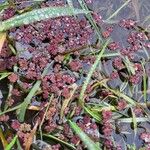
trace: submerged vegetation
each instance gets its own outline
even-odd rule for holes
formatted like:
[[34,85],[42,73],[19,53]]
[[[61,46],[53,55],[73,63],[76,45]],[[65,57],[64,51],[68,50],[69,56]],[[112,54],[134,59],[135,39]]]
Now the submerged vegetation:
[[150,150],[150,41],[150,3],[145,0],[141,2],[137,0],[74,0],[34,0],[30,1],[26,0],[5,0],[0,2],[0,142],[0,149],[9,150],[64,150],[82,150],[86,149],[91,150]]

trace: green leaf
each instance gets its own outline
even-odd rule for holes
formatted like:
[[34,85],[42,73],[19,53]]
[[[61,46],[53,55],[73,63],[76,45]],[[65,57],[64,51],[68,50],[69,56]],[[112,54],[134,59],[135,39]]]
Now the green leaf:
[[[127,123],[132,123],[133,122],[133,118],[119,118],[121,119],[117,119],[117,121]],[[137,124],[139,122],[150,122],[149,118],[143,117],[137,117],[136,120]]]
[[87,107],[84,107],[84,110],[89,114],[98,122],[102,121],[101,120],[100,114],[93,110],[89,110],[91,109]]
[[122,98],[128,102],[129,103],[133,105],[134,106],[138,105],[137,104],[137,102],[133,99],[121,92],[117,90],[114,90],[110,88],[105,84],[107,83],[100,82],[100,85],[104,86],[104,87],[113,93],[117,96]]
[[61,140],[61,139],[58,138],[52,135],[48,134],[43,134],[43,136],[44,136],[51,139],[56,141],[60,143],[65,145],[71,149],[76,150],[76,148],[71,144]]
[[118,52],[114,53],[109,53],[103,54],[102,58],[103,57],[113,57],[120,56],[120,53]]
[[26,110],[31,101],[32,97],[33,97],[40,87],[41,81],[37,81],[32,88],[27,96],[24,100],[24,101],[21,106],[20,111],[18,118],[20,121],[21,122],[25,121],[24,120]]
[[137,121],[136,116],[132,108],[130,108],[132,113],[133,126],[134,131],[135,135],[136,138],[137,132]]
[[17,137],[17,143],[16,141],[17,145],[17,150],[23,150],[21,146],[20,142]]
[[1,127],[0,128],[0,140],[2,145],[4,149],[7,147],[8,143],[4,135],[4,133]]
[[[100,29],[97,25],[97,24],[93,18],[94,17],[90,14],[92,13],[90,13],[86,15],[87,18],[93,27],[96,33],[99,40],[100,41],[102,42],[103,41],[100,31]],[[85,2],[84,0],[78,0],[79,3],[82,9],[89,11],[88,7]]]
[[114,17],[127,5],[128,5],[128,3],[132,0],[127,0],[122,6],[118,8],[115,12],[111,14],[111,16],[107,17],[109,18],[105,20],[108,21],[112,19]]
[[39,129],[41,141],[42,140],[44,139],[42,138],[43,136],[42,130],[42,126],[44,122],[46,116],[51,103],[51,101],[54,97],[53,98],[53,93],[50,98],[47,106],[45,112],[44,110],[44,114],[41,121],[39,125]]
[[135,144],[131,144],[133,145],[127,145],[127,148],[130,150],[136,150],[136,148]]
[[3,72],[1,73],[0,74],[0,80],[4,79],[5,78],[11,74],[11,72]]
[[67,0],[68,5],[73,9],[74,7],[73,8],[73,4],[72,0]]
[[82,106],[84,105],[84,94],[89,83],[93,73],[94,73],[95,70],[100,61],[100,59],[101,59],[106,48],[109,42],[109,40],[107,40],[103,46],[102,49],[96,59],[89,72],[87,76],[86,80],[85,80],[83,85],[81,91],[79,98],[79,101]]
[[18,136],[16,135],[12,140],[7,146],[5,149],[6,150],[12,150],[12,148],[14,145],[16,141]]
[[93,143],[95,142],[91,140],[80,128],[79,126],[78,128],[78,125],[70,120],[69,119],[69,123],[71,127],[80,138],[82,140],[85,145],[86,147],[87,145],[88,150],[100,150],[102,149],[95,144],[97,143]]
[[0,4],[0,11],[2,11],[8,7],[9,5],[10,4],[6,1],[5,3]]
[[132,73],[134,75],[135,74],[135,70],[134,65],[129,59],[127,56],[125,56],[124,61],[124,62],[129,73]]
[[62,119],[64,115],[64,112],[70,101],[71,101],[74,94],[78,86],[76,85],[78,84],[74,84],[71,86],[72,90],[70,93],[70,96],[67,98],[63,100],[62,106],[60,112],[60,118]]
[[143,70],[143,89],[144,101],[147,102],[147,77],[144,65],[144,62],[141,62]]
[[[36,81],[36,82],[30,91],[26,98],[25,98],[23,103],[21,104],[20,111],[18,118],[22,123],[24,120],[26,110],[28,106],[31,102],[32,97],[33,97],[40,87],[41,83],[41,80],[40,80]],[[47,66],[44,70],[42,74],[42,77],[44,77],[48,72],[50,68],[53,63],[53,60],[51,63],[47,65]]]
[[8,45],[13,54],[16,55],[17,53],[14,47],[10,44]]
[[51,18],[54,18],[62,16],[70,16],[84,13],[86,14],[90,12],[85,10],[79,9],[73,9],[73,12],[72,9],[73,8],[71,8],[67,6],[65,7],[50,7],[38,9],[33,10],[17,16],[15,16],[5,21],[1,22],[0,27],[0,32],[5,31],[9,29],[23,25],[26,25],[34,22],[43,20]]
[[4,43],[6,39],[6,32],[2,32],[1,34],[0,32],[0,54],[1,52],[1,51],[3,47]]
[[22,103],[14,107],[9,109],[2,112],[0,112],[0,115],[2,115],[9,112],[19,109],[20,109],[20,108],[22,104]]

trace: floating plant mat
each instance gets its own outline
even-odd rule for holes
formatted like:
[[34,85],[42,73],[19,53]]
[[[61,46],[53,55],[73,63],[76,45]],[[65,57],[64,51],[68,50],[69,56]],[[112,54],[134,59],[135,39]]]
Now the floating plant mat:
[[82,0],[28,1],[12,0],[14,1],[6,1],[0,5],[0,100],[0,149],[41,149],[48,148],[53,150],[60,149],[87,149],[91,150],[106,149],[148,149],[150,145],[149,137],[150,135],[150,84],[150,44],[149,21],[150,3],[146,0],[141,1],[137,0]]

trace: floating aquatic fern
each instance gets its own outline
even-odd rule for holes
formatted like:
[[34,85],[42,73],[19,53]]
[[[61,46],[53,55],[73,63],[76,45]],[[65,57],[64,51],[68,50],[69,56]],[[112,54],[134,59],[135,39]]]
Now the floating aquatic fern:
[[72,12],[72,8],[67,6],[62,6],[64,7],[52,7],[44,8],[33,10],[17,16],[15,16],[9,19],[2,22],[1,21],[0,28],[0,32],[5,31],[11,28],[16,27],[23,25],[29,24],[34,22],[43,20],[47,19],[52,18],[63,16],[70,16],[80,14],[86,13],[84,14],[86,14],[90,11],[79,9],[73,9],[73,11]]

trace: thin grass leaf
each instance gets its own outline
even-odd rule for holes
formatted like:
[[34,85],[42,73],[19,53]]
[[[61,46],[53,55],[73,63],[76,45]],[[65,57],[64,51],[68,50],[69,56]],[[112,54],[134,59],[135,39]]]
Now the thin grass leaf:
[[86,147],[87,145],[87,149],[90,150],[100,150],[102,149],[95,144],[97,143],[93,143],[95,142],[91,140],[80,128],[81,127],[77,127],[79,126],[75,123],[69,120],[69,123],[71,127],[80,138],[83,142]]
[[104,23],[111,24],[116,24],[120,22],[117,20],[103,20]]
[[146,16],[142,24],[142,27],[145,23],[150,21],[150,15]]
[[11,72],[3,72],[1,73],[0,74],[0,80],[4,79],[5,78],[11,74]]
[[0,126],[0,138],[2,145],[4,149],[7,147],[8,143],[5,137],[1,128]]
[[47,140],[49,138],[58,142],[59,143],[60,143],[66,146],[71,149],[76,150],[76,149],[73,145],[62,140],[54,136],[49,134],[47,135],[48,134],[43,134],[43,136],[47,137]]
[[5,21],[1,22],[0,27],[0,32],[5,31],[9,29],[23,25],[26,25],[34,22],[43,20],[51,18],[55,18],[61,16],[70,16],[84,13],[86,14],[90,12],[85,10],[79,9],[73,9],[73,12],[72,9],[73,8],[71,8],[67,6],[65,7],[50,7],[44,8],[33,10],[17,16],[15,16]]
[[73,9],[74,7],[73,8],[73,4],[72,0],[67,0],[68,5]]
[[47,114],[47,112],[50,106],[51,101],[54,97],[52,94],[50,98],[47,106],[44,114],[40,124],[39,127],[40,136],[41,140],[43,140],[42,136],[43,138],[42,131],[42,126],[44,122],[45,118]]
[[130,150],[136,150],[136,148],[135,144],[130,145],[128,144],[127,143],[127,148]]
[[17,145],[17,150],[23,150],[21,146],[20,142],[17,137],[17,143],[16,141]]
[[7,146],[5,149],[6,150],[12,150],[12,148],[16,142],[16,141],[18,137],[17,134]]
[[8,45],[14,55],[18,54],[17,53],[14,47],[10,44]]
[[20,121],[21,122],[25,121],[24,120],[25,115],[26,111],[26,110],[28,106],[31,102],[32,97],[33,97],[40,87],[41,83],[41,81],[37,81],[32,88],[27,96],[24,100],[24,101],[21,106],[20,111],[18,118]]
[[120,92],[123,92],[126,88],[128,86],[128,82],[123,82],[120,86]]
[[101,59],[106,48],[109,42],[109,40],[107,40],[103,46],[102,49],[96,59],[89,72],[87,76],[86,80],[85,80],[83,85],[81,91],[79,98],[79,103],[80,101],[81,106],[84,106],[84,94],[89,83],[93,73],[94,73],[95,70],[100,61],[100,59]]
[[132,108],[130,108],[131,110],[132,115],[133,125],[134,133],[135,133],[134,137],[136,137],[137,133],[137,121],[136,116]]
[[145,69],[144,64],[145,63],[141,62],[143,70],[143,92],[145,104],[147,101],[147,77]]
[[73,89],[70,94],[70,97],[64,100],[61,108],[60,115],[61,120],[62,119],[64,114],[64,112],[66,108],[71,100],[78,86],[76,85],[78,84],[73,84],[71,88]]
[[128,0],[120,7],[110,16],[105,20],[108,21],[112,19],[114,17],[127,5],[128,5],[128,3],[132,0]]
[[4,33],[0,33],[0,53],[1,55],[1,51],[4,43],[6,39],[6,32],[2,32]]
[[129,59],[130,58],[126,57],[124,58],[124,62],[129,73],[132,73],[134,75],[135,74],[135,70],[134,65]]
[[37,128],[39,123],[37,120],[36,122],[28,137],[28,141],[25,146],[25,150],[30,150],[31,145],[33,141],[34,136],[36,133]]
[[140,17],[139,8],[139,1],[137,0],[131,0],[133,7],[135,11],[135,16],[136,14],[137,21],[140,21]]
[[[98,37],[99,41],[103,41],[103,40],[101,36],[99,28],[96,23],[91,14],[89,13],[90,14],[86,15],[87,18],[93,27]],[[89,11],[88,7],[84,1],[85,0],[78,0],[79,3],[82,9]]]
[[[127,123],[132,123],[133,122],[133,118],[119,118],[121,119],[117,119],[117,121]],[[139,122],[150,122],[149,118],[141,117],[137,117],[136,120],[137,124]]]
[[150,59],[150,55],[145,47],[142,45],[142,49],[143,49],[146,55],[148,60]]
[[103,112],[101,111],[105,110],[111,110],[116,111],[116,108],[113,106],[111,105],[109,106],[97,107],[91,108],[91,111]]
[[103,54],[102,58],[103,57],[104,58],[107,57],[105,58],[109,57],[113,57],[120,56],[120,53],[118,52],[114,53],[109,53]]
[[20,109],[20,108],[22,104],[22,103],[14,107],[9,109],[2,112],[0,112],[0,115],[2,115],[9,112],[19,109]]
[[95,112],[94,112],[93,108],[92,111],[90,108],[86,107],[84,107],[84,110],[95,119],[98,123],[102,120],[99,113]]
[[107,83],[104,83],[100,82],[100,84],[113,93],[119,97],[121,97],[129,103],[133,105],[134,106],[138,105],[137,104],[136,101],[135,101],[131,98],[123,93],[119,92],[121,91],[115,90],[114,90],[110,88],[105,84]]
[[8,7],[9,5],[10,4],[6,1],[5,3],[0,4],[0,11],[2,11]]
[[[8,85],[9,89],[7,97],[7,100],[11,97],[13,88],[13,84],[10,84]],[[8,106],[9,107],[7,103],[5,103],[4,107],[4,111],[7,110]]]
[[[31,102],[32,97],[33,97],[40,87],[41,83],[41,80],[40,80],[36,81],[36,82],[32,88],[27,96],[24,100],[24,101],[21,105],[20,112],[18,118],[22,123],[24,120],[26,110],[28,106]],[[47,66],[44,70],[42,74],[42,77],[44,77],[48,72],[50,68],[53,63],[53,60],[51,63],[47,65]]]

